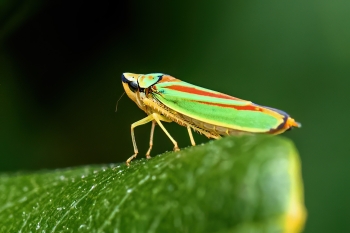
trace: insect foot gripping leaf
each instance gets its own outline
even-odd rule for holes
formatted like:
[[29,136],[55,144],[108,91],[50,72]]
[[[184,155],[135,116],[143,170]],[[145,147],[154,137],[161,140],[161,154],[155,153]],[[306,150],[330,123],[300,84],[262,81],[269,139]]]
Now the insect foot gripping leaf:
[[161,73],[141,74],[127,73],[123,73],[121,78],[124,89],[129,98],[135,102],[139,108],[143,110],[148,116],[136,122],[131,125],[131,133],[134,150],[134,154],[126,161],[127,165],[137,156],[138,151],[134,134],[134,128],[152,121],[152,126],[150,140],[150,145],[145,157],[150,158],[150,154],[153,144],[154,125],[158,124],[174,145],[174,151],[179,150],[178,144],[166,130],[161,121],[169,122],[173,121],[187,128],[191,143],[194,147],[195,143],[192,133],[192,129],[208,137],[217,139],[222,136],[242,134],[243,133],[252,133],[279,134],[294,127],[301,127],[301,124],[297,122],[286,113],[280,110],[256,104],[251,102],[187,83],[168,75]]
[[80,232],[84,233],[99,232],[146,232],[150,233],[161,232],[171,232],[210,233],[215,232],[252,233],[298,233],[302,230],[306,217],[303,199],[303,189],[300,168],[300,162],[296,149],[291,141],[280,137],[258,135],[254,137],[249,136],[227,137],[221,140],[212,141],[202,146],[188,148],[174,155],[167,153],[147,161],[143,159],[137,161],[129,168],[123,164],[91,166],[23,174],[0,174],[0,232]]

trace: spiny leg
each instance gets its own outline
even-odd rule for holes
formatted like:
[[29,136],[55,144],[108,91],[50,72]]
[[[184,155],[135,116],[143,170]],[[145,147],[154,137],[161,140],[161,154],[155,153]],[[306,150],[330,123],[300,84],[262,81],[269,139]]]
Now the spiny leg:
[[134,134],[134,128],[141,125],[145,124],[153,120],[154,120],[153,115],[150,115],[136,122],[131,125],[131,133],[132,141],[134,149],[134,155],[131,156],[126,162],[127,166],[129,166],[132,159],[136,158],[138,151]]
[[153,145],[153,140],[154,130],[156,125],[156,121],[152,121],[152,126],[150,136],[149,148],[146,154],[146,158],[148,159],[151,158],[150,153],[152,149]]
[[165,128],[161,122],[161,120],[164,121],[168,122],[171,121],[167,118],[163,116],[156,113],[153,113],[152,115],[153,117],[164,132],[172,142],[174,145],[174,151],[178,151],[180,150],[177,143],[171,136]]
[[188,125],[187,128],[191,142],[192,146],[195,146],[196,144],[193,137],[191,129]]

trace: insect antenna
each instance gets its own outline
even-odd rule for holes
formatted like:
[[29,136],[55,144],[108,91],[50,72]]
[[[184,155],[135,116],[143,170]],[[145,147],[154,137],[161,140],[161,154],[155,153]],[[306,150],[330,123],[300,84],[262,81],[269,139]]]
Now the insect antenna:
[[115,112],[117,112],[118,104],[121,99],[125,93],[124,91],[123,93],[119,98],[116,104],[116,108]]

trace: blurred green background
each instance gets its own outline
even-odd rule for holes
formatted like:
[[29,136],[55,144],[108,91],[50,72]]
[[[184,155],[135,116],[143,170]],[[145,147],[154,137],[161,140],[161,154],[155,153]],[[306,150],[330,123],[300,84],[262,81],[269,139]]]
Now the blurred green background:
[[[115,103],[123,92],[120,77],[122,72],[148,73],[153,72],[164,72],[191,83],[287,111],[304,126],[284,134],[295,142],[302,159],[306,204],[309,214],[305,232],[350,232],[350,227],[347,223],[350,208],[349,197],[350,185],[349,126],[347,122],[350,116],[348,107],[350,78],[350,1],[328,1],[324,0],[298,1],[145,1],[141,0],[125,1],[62,1],[54,3],[37,0],[1,0],[0,8],[0,172],[61,168],[86,164],[124,162],[133,152],[130,134],[130,124],[144,117],[144,113],[124,95],[115,114]],[[190,145],[186,129],[173,123],[166,126],[182,148]],[[136,138],[142,158],[147,149],[151,124],[136,129]],[[156,128],[153,155],[172,149],[172,144],[160,130]],[[194,135],[197,143],[209,141],[204,136]]]

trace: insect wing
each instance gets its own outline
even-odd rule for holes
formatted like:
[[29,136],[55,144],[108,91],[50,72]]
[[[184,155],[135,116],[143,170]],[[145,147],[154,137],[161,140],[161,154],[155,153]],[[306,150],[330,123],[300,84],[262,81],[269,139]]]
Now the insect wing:
[[174,82],[170,81],[161,81],[152,86],[154,88],[153,97],[169,108],[175,111],[200,121],[218,126],[225,127],[237,130],[256,133],[263,132],[268,132],[278,128],[283,125],[288,117],[288,115],[280,110],[276,111],[272,109],[261,106],[245,100],[240,99],[218,92],[203,88],[179,80]]

